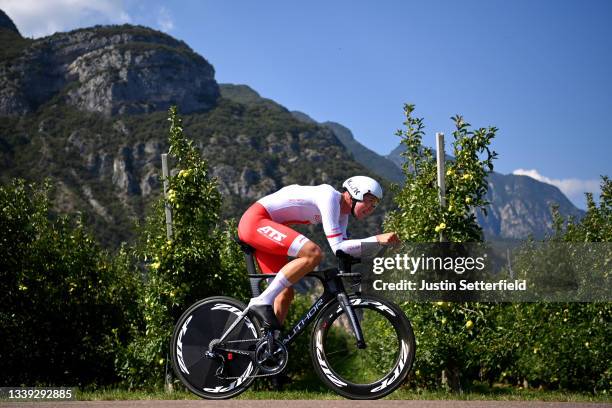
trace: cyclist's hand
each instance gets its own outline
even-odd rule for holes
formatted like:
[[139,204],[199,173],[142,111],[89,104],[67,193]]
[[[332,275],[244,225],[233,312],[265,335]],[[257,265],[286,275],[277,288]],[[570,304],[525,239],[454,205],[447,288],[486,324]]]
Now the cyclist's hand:
[[398,235],[394,232],[390,232],[392,233],[386,233],[377,235],[376,237],[379,243],[385,245],[391,245],[400,243],[400,241]]

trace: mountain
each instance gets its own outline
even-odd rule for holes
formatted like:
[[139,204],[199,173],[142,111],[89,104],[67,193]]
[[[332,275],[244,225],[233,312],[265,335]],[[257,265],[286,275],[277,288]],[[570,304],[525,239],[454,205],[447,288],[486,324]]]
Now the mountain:
[[[321,123],[317,122],[305,113],[297,111],[290,111],[291,115],[298,121],[308,124],[321,126],[330,130],[334,135],[352,155],[355,160],[360,163],[374,173],[389,181],[397,183],[401,183],[404,177],[402,172],[399,168],[389,161],[361,144],[355,140],[352,133],[349,129],[338,123],[329,121]],[[221,93],[224,98],[227,98],[239,103],[252,106],[264,106],[270,109],[275,109],[288,112],[286,108],[272,100],[262,97],[254,90],[246,85],[224,84],[220,84]]]
[[0,72],[0,115],[14,116],[34,113],[40,106],[54,98],[59,102],[87,112],[98,112],[108,117],[113,115],[147,113],[167,109],[170,104],[178,104],[185,113],[205,110],[211,108],[219,96],[218,86],[214,79],[214,69],[204,58],[193,52],[186,44],[167,35],[144,27],[126,25],[98,27],[57,34],[32,41],[16,55],[4,60]]
[[307,123],[315,124],[319,123],[313,119],[308,115],[302,112],[298,111],[291,111],[293,117],[300,121]]
[[389,153],[385,158],[394,163],[396,166],[401,168],[404,162],[404,158],[400,155],[405,151],[405,147],[400,144]]
[[[356,161],[362,164],[373,172],[380,175],[386,179],[395,183],[402,183],[404,176],[402,170],[393,163],[364,146],[354,139],[352,132],[344,126],[335,122],[328,121],[319,124],[330,129],[341,142],[352,154]],[[297,118],[304,118],[305,114],[300,115],[295,111],[291,113]]]
[[[33,40],[23,38],[3,12],[0,16],[0,113],[0,182],[5,183],[16,176],[36,181],[50,178],[54,183],[53,202],[55,211],[80,211],[103,243],[111,249],[134,238],[134,222],[142,220],[150,202],[160,196],[160,154],[167,151],[167,107],[178,103],[186,135],[194,140],[206,159],[224,197],[223,217],[237,217],[256,199],[290,183],[311,184],[328,183],[337,187],[350,175],[361,174],[398,181],[399,174],[391,162],[360,145],[347,128],[332,122],[320,124],[301,113],[291,112],[276,102],[262,97],[248,86],[216,83],[213,66],[184,43],[156,30],[131,25],[90,27]],[[494,204],[491,217],[482,221],[486,231],[495,236],[520,237],[549,228],[545,212],[549,203],[563,199],[537,184],[511,183],[501,175],[491,190]],[[355,237],[378,232],[385,210],[392,208],[391,195],[386,195],[380,210],[363,224],[351,223],[351,232]],[[547,198],[535,199],[544,191]],[[570,212],[571,204],[561,210]]]
[[[580,219],[585,213],[574,206],[557,187],[538,181],[526,176],[504,175],[493,172],[488,179],[489,188],[486,197],[490,204],[487,208],[487,217],[481,211],[477,215],[477,219],[488,239],[523,239],[530,235],[538,238],[542,238],[552,233],[552,225],[553,221],[551,209],[553,205],[558,205],[560,213],[566,217],[570,216]],[[334,122],[325,122],[320,125],[328,127],[351,153],[356,160],[374,172],[391,181],[401,184],[404,179],[402,168],[405,159],[400,155],[404,150],[404,146],[399,145],[386,157],[381,156],[368,149],[355,140],[350,129]],[[302,112],[292,111],[293,116],[300,120],[311,123],[317,122]],[[446,160],[454,160],[447,153]]]
[[560,214],[578,219],[583,218],[584,212],[575,207],[558,188],[549,184],[540,182],[528,176],[504,175],[497,173],[491,173],[488,178],[488,191],[486,197],[490,203],[486,217],[481,213],[477,213],[477,218],[487,237],[500,237],[508,239],[521,239],[531,235],[537,238],[541,238],[551,233],[553,222],[551,207],[558,204]]
[[18,35],[20,37],[22,36],[12,20],[8,16],[4,11],[0,10],[0,30],[6,30]]
[[262,97],[254,90],[247,85],[235,84],[219,84],[220,90],[223,97],[241,104],[249,106],[257,106],[285,113],[289,112],[286,108],[272,100]]
[[[28,41],[0,60],[0,182],[5,183],[16,176],[37,181],[49,177],[54,184],[53,201],[55,211],[80,211],[103,243],[111,249],[134,238],[134,221],[142,220],[150,202],[160,196],[160,154],[167,151],[167,107],[178,103],[186,135],[194,140],[206,159],[224,197],[223,217],[237,217],[255,200],[288,184],[310,184],[329,183],[339,188],[343,180],[353,174],[375,175],[355,161],[333,132],[322,126],[300,122],[288,111],[272,101],[261,101],[252,94],[240,103],[221,94],[244,95],[245,87],[228,85],[221,88],[214,78],[214,68],[185,44],[165,34],[143,27],[124,25],[86,28]],[[383,210],[365,222],[351,224],[351,232],[356,236],[378,233],[384,214]],[[14,38],[18,34],[9,30],[1,30],[0,41]],[[381,207],[389,208],[388,198]]]
[[[481,212],[477,212],[477,219],[488,239],[523,239],[531,235],[541,239],[552,232],[552,205],[558,205],[561,215],[580,218],[585,214],[569,201],[558,188],[525,176],[507,175],[492,173],[488,179],[489,186],[486,198],[490,203],[487,209],[487,217]],[[402,170],[404,159],[401,155],[405,148],[400,144],[386,157],[380,156],[359,143],[348,128],[334,122],[319,123],[303,112],[291,111],[293,117],[304,123],[315,124],[329,128],[338,139],[357,161],[374,173],[392,182],[401,183],[404,178]],[[237,101],[254,105],[273,105],[275,109],[286,109],[275,102],[263,98],[255,91],[245,85],[222,85],[221,90],[223,96]],[[453,156],[446,154],[446,160],[453,160]]]
[[[22,37],[12,20],[0,9],[0,60],[10,60],[20,53],[24,49],[33,41]],[[0,72],[0,76],[4,73]]]

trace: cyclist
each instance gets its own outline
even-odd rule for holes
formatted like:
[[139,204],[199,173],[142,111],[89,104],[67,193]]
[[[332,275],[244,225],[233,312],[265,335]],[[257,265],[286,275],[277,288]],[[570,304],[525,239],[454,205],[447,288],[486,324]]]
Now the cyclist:
[[[261,320],[264,326],[271,329],[280,329],[280,325],[285,318],[294,295],[292,285],[296,283],[305,275],[313,270],[322,261],[322,252],[319,246],[287,225],[321,223],[333,253],[339,250],[356,257],[360,256],[362,242],[377,242],[384,245],[399,242],[396,233],[386,233],[362,239],[348,239],[347,230],[349,214],[360,220],[370,215],[383,197],[383,189],[376,180],[365,176],[353,176],[343,183],[343,193],[336,191],[332,186],[325,184],[314,186],[291,185],[262,198],[248,208],[239,222],[238,233],[240,239],[255,248],[255,256],[263,274],[277,274],[260,296],[250,299],[249,307]],[[288,256],[296,258],[288,262]]]

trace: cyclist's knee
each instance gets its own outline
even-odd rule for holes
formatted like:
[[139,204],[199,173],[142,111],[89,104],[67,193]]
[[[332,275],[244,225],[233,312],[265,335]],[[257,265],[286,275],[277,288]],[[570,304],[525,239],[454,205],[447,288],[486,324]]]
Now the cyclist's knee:
[[310,241],[304,245],[298,253],[298,257],[308,259],[309,263],[314,267],[320,264],[323,258],[323,253],[318,245]]

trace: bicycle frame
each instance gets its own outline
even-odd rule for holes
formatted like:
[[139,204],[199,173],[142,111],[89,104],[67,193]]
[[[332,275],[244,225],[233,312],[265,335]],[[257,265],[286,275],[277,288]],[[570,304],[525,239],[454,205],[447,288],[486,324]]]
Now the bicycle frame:
[[[351,263],[350,259],[344,258],[343,254],[339,254],[339,268],[332,268],[322,271],[312,272],[305,276],[315,278],[321,281],[324,288],[324,292],[313,304],[309,310],[305,313],[297,324],[286,334],[282,336],[282,343],[286,346],[290,345],[298,335],[302,333],[309,324],[318,317],[320,311],[322,310],[335,300],[338,300],[348,317],[359,348],[366,348],[361,327],[348,298],[342,279],[342,277],[359,275],[351,273]],[[259,274],[249,273],[248,275],[251,280],[251,287],[254,295],[260,281],[272,277],[268,274]],[[217,344],[221,343],[247,314],[249,310],[248,306],[238,317],[220,338]],[[248,270],[249,272],[254,271],[254,262],[251,254],[247,252],[247,266],[252,265]]]
[[[297,336],[303,332],[325,307],[342,295],[346,296],[346,292],[341,278],[337,276],[338,270],[334,268],[309,274],[305,277],[312,277],[320,280],[324,288],[323,294],[315,301],[311,307],[302,317],[298,323],[293,326],[288,333],[283,336],[281,342],[287,346],[291,344]],[[358,338],[363,338],[360,326],[357,331],[359,331]]]

